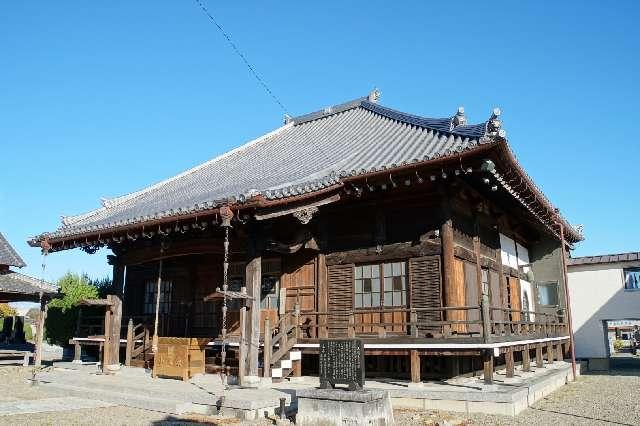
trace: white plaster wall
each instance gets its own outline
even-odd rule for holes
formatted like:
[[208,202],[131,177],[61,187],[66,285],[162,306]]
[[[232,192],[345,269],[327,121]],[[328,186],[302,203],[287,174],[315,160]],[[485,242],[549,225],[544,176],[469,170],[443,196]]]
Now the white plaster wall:
[[602,323],[605,320],[628,319],[640,319],[640,291],[624,291],[623,268],[640,266],[640,262],[631,262],[627,263],[569,266],[568,271],[568,278],[575,342],[576,358],[592,358],[607,357],[606,347],[607,341]]

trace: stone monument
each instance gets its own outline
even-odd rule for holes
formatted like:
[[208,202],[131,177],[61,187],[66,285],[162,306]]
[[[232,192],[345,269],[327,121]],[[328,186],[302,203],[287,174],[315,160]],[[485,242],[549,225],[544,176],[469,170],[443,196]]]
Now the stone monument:
[[[316,388],[303,389],[297,392],[298,404],[298,412],[296,416],[296,423],[307,426],[352,425],[394,425],[394,420],[390,397],[387,391],[364,389],[365,382],[364,349],[362,341],[358,339],[321,339],[319,355],[320,389]],[[346,387],[339,388],[335,385],[346,385]]]

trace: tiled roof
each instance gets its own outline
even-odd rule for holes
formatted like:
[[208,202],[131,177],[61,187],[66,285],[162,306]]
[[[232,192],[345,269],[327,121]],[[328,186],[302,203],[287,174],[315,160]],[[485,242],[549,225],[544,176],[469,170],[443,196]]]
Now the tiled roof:
[[0,293],[5,293],[21,295],[36,295],[40,293],[49,294],[57,293],[57,287],[51,284],[14,271],[10,270],[4,273],[0,272]]
[[603,255],[589,256],[570,258],[568,260],[568,266],[572,266],[592,264],[618,263],[623,262],[636,262],[640,261],[640,252],[631,252],[627,253],[615,254]]
[[27,265],[25,263],[23,260],[8,242],[0,232],[0,265],[13,266],[21,268]]
[[505,137],[496,111],[489,121],[474,125],[467,125],[462,108],[452,117],[440,119],[425,118],[404,113],[378,105],[371,95],[296,118],[286,118],[285,125],[268,134],[183,173],[142,190],[120,197],[102,201],[103,207],[81,215],[63,218],[63,226],[55,232],[38,237],[61,238],[154,220],[212,209],[224,203],[237,201],[242,202],[255,195],[261,195],[268,200],[280,199],[316,191],[338,183],[342,177],[353,176],[452,155],[480,145],[495,142],[497,137]]

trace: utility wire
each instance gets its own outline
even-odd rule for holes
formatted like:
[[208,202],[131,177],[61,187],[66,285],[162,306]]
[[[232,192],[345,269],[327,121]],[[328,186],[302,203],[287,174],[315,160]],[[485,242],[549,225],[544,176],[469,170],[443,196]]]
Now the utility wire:
[[251,64],[233,41],[230,36],[222,27],[208,10],[201,0],[195,0],[196,4],[200,7],[203,12],[216,27],[225,38],[235,52],[242,60],[249,70],[260,84],[279,106],[284,112],[288,114],[288,111],[284,105],[268,86],[264,80],[260,77],[256,70]]

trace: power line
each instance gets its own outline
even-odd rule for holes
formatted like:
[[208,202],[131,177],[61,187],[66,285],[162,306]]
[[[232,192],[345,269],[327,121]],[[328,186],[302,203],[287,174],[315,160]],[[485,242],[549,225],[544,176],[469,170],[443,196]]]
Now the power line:
[[255,69],[250,63],[231,38],[229,34],[225,32],[221,26],[208,10],[201,0],[194,0],[203,12],[216,27],[225,38],[234,51],[239,56],[256,79],[265,90],[281,108],[284,112],[288,114],[288,111],[284,105],[268,86],[265,81],[261,78]]

